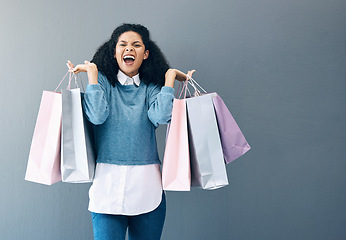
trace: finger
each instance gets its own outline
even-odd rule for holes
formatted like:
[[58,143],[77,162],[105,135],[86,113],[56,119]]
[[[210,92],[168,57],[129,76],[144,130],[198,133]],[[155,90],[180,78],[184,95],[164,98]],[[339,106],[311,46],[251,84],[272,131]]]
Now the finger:
[[69,72],[73,72],[73,66],[67,64],[68,70]]
[[74,73],[84,72],[88,71],[86,69],[86,65],[84,64],[78,64],[73,70]]
[[73,67],[69,66],[68,67],[69,69],[68,70],[69,72],[73,72]]
[[86,60],[85,59],[84,64],[89,64],[91,62]]
[[191,77],[192,76],[191,71],[188,71],[186,75],[186,80],[189,80]]
[[190,80],[190,78],[189,71],[186,75],[186,81]]
[[193,73],[197,70],[190,70],[188,73],[188,77],[189,79],[192,78]]
[[79,73],[80,71],[80,65],[77,65],[76,67],[72,69],[73,73]]
[[192,77],[193,73],[197,71],[195,70],[190,70],[188,73],[189,76]]
[[74,67],[74,66],[69,59],[67,63],[66,65],[67,65],[69,69],[73,69]]

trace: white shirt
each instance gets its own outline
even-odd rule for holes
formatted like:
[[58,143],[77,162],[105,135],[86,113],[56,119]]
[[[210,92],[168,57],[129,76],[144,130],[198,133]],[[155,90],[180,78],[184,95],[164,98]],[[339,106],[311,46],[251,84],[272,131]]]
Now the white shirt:
[[[88,210],[92,212],[109,214],[132,215],[137,215],[149,212],[158,207],[162,198],[162,188],[160,167],[159,164],[143,165],[133,165],[129,166],[101,163],[97,163],[93,183],[89,190],[89,205]],[[139,74],[138,74],[131,78],[127,76],[119,70],[118,75],[118,81],[123,85],[129,85],[134,84],[139,86],[140,83]]]

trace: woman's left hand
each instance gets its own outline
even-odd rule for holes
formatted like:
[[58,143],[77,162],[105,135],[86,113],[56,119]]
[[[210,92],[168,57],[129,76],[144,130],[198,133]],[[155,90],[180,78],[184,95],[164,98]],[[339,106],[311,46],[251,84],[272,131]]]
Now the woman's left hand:
[[186,80],[189,80],[192,76],[195,71],[196,73],[196,70],[194,69],[187,72],[189,73],[185,74],[188,76],[186,76]]
[[168,86],[173,88],[175,79],[179,81],[185,81],[190,79],[188,78],[191,78],[193,74],[196,70],[191,70],[186,74],[176,69],[168,69],[165,75],[166,80],[165,82],[165,86]]

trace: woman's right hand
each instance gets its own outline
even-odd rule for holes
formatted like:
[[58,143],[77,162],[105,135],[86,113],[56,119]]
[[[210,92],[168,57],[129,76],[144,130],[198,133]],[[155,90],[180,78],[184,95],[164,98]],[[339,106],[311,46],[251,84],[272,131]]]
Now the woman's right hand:
[[70,72],[73,72],[74,66],[70,60],[68,60],[66,64]]
[[70,60],[69,59],[66,65],[68,66],[69,70],[70,71],[77,74],[77,73],[82,72],[97,71],[97,67],[95,63],[92,63],[88,61],[84,61],[84,64],[78,64],[75,68],[74,66]]
[[68,62],[66,64],[70,71],[76,74],[80,72],[87,72],[89,82],[90,86],[92,84],[96,84],[99,82],[97,81],[98,75],[98,70],[96,64],[88,61],[84,61],[84,64],[78,64],[75,68],[74,66],[70,60],[68,60]]

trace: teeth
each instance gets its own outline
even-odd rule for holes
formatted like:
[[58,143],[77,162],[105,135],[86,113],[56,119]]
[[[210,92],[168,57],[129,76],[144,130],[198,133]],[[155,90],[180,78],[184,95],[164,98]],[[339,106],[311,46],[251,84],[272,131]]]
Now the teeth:
[[126,57],[125,55],[123,59],[125,60],[127,59],[131,59],[135,60],[135,57],[130,55],[127,55]]

